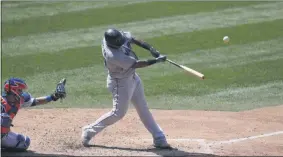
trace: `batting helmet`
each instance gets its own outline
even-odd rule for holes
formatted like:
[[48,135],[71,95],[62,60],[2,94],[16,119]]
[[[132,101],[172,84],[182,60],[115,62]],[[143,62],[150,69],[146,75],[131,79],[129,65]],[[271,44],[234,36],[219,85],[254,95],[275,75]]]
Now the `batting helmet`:
[[106,43],[109,47],[115,48],[119,48],[120,47],[124,44],[126,40],[122,33],[116,29],[110,28],[112,29],[108,29],[104,34],[105,39]]
[[25,101],[24,100],[24,98],[22,94],[23,94],[23,90],[27,89],[28,87],[24,80],[23,80],[19,78],[11,78],[6,81],[5,80],[4,86],[4,90],[6,93],[7,94],[12,94],[21,102]]

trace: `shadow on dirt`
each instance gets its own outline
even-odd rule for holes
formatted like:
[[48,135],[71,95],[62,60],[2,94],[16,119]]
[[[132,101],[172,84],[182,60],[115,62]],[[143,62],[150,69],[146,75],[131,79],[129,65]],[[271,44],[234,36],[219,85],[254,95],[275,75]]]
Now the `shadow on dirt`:
[[217,157],[217,156],[212,154],[196,153],[187,152],[182,150],[176,149],[178,148],[168,149],[160,149],[156,148],[140,149],[133,148],[121,147],[114,147],[99,145],[90,145],[90,147],[93,147],[105,149],[111,149],[111,150],[115,149],[131,151],[149,152],[151,152],[159,156],[196,156],[200,157],[204,156],[209,157]]
[[[170,149],[164,149],[152,148],[142,149],[123,147],[116,147],[100,145],[91,145],[88,147],[90,147],[113,150],[114,149],[130,151],[143,152],[151,152],[157,155],[158,156],[193,156],[204,157],[202,156],[209,157],[218,157],[215,155],[211,154],[197,153],[187,152],[176,148]],[[61,154],[63,155],[57,154],[45,154],[37,152],[32,151],[20,152],[16,152],[2,151],[1,149],[1,156],[4,157],[23,157],[38,156],[42,157],[41,156],[63,157],[67,157],[65,156],[74,157],[80,157],[78,156],[67,155]]]
[[[28,151],[30,150],[23,152],[19,152],[3,151],[1,149],[1,157],[31,157],[35,156],[33,157],[37,156],[42,157],[42,156],[55,157],[66,157],[67,155],[52,154],[44,154],[32,151]],[[70,157],[77,157],[75,156],[74,156],[68,155]]]

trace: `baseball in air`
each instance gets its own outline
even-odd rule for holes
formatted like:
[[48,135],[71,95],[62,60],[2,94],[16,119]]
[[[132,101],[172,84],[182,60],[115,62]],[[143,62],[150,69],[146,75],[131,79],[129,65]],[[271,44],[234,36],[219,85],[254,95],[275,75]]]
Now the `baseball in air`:
[[228,36],[224,36],[223,39],[224,43],[228,43],[229,41],[230,40]]

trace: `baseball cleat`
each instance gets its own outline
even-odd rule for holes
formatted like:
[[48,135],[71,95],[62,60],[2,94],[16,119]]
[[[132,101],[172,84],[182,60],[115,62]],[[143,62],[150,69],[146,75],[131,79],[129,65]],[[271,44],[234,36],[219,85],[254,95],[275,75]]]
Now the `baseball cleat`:
[[171,145],[167,143],[167,141],[165,137],[158,137],[160,138],[155,138],[154,141],[154,147],[161,149],[172,149]]
[[82,135],[81,136],[82,140],[82,144],[84,147],[88,147],[89,145],[89,143],[91,139],[91,136],[90,138],[86,130],[85,132],[85,129],[87,128],[83,127],[82,130]]
[[91,139],[92,138],[86,137],[82,137],[82,145],[85,147],[89,147],[90,146],[89,143]]

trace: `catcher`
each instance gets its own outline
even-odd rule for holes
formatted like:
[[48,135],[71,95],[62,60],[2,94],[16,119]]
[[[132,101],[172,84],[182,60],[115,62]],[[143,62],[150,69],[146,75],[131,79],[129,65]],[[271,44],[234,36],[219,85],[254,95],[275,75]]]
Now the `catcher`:
[[24,80],[19,78],[11,78],[4,82],[4,91],[1,97],[1,150],[16,152],[22,151],[26,151],[30,144],[30,138],[21,134],[15,133],[10,130],[10,128],[12,125],[13,118],[17,115],[19,109],[25,107],[31,107],[39,105],[46,104],[52,101],[57,101],[58,99],[62,99],[66,97],[65,87],[66,79],[62,79],[57,85],[56,89],[54,93],[50,95],[36,98],[33,98],[29,93],[25,91],[28,87]]

